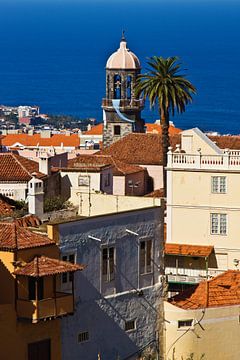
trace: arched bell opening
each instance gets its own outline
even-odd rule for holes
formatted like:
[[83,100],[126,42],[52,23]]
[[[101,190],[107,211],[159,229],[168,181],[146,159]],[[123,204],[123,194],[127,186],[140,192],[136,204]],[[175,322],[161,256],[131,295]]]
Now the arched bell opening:
[[129,101],[132,97],[132,76],[128,75],[127,78],[126,95],[126,97]]
[[119,74],[115,74],[117,75],[114,75],[114,99],[121,99],[121,76]]

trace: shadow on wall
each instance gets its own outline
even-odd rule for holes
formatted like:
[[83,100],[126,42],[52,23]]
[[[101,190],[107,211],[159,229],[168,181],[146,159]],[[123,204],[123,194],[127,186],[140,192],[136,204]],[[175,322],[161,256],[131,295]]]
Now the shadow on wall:
[[[136,344],[136,335],[134,330],[131,334],[123,330],[125,322],[131,315],[136,317],[136,301],[143,301],[139,298],[133,298],[134,295],[130,294],[120,301],[116,298],[106,299],[102,296],[83,274],[79,273],[76,279],[81,284],[81,288],[79,296],[76,300],[76,311],[73,316],[62,320],[62,337],[63,341],[62,348],[64,360],[76,360],[80,359],[89,360],[93,360],[98,358],[98,354],[101,354],[101,360],[134,359],[138,359],[136,353],[140,350]],[[84,342],[78,342],[78,334],[82,332],[89,332],[89,340]],[[138,329],[138,336],[142,337],[147,335],[140,329]],[[146,343],[150,342],[146,339]]]
[[66,175],[61,178],[61,196],[65,199],[63,200],[68,200],[70,198],[71,194],[71,186],[72,186],[68,176]]

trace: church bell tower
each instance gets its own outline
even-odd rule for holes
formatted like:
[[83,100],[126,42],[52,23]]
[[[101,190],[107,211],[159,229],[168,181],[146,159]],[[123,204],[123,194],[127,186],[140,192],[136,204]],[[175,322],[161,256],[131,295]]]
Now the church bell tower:
[[144,107],[144,100],[136,98],[134,89],[135,87],[137,76],[140,74],[141,68],[140,62],[136,55],[128,49],[125,37],[123,31],[119,49],[110,56],[106,65],[106,98],[102,99],[103,117],[104,123],[103,146],[105,147],[125,136],[130,133],[135,132],[144,132],[144,122],[141,118],[141,112]]

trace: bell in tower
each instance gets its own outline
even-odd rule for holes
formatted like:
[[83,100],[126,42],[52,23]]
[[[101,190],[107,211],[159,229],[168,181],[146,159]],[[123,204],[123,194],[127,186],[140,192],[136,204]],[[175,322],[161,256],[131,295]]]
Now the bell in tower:
[[137,77],[140,74],[141,68],[139,60],[135,54],[128,49],[125,37],[123,31],[119,49],[110,56],[106,65],[106,98],[102,99],[103,117],[104,123],[103,146],[105,147],[125,136],[130,133],[135,132],[144,132],[144,122],[141,118],[141,112],[144,107],[144,102],[142,99],[136,98],[134,91]]

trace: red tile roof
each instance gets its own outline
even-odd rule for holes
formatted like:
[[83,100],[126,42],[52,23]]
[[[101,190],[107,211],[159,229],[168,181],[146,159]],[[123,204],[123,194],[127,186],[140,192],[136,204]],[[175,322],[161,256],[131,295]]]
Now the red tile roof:
[[222,149],[229,149],[236,150],[240,150],[240,136],[228,136],[224,135],[222,136],[208,136],[212,141],[216,143],[216,145]]
[[29,276],[34,277],[39,277],[52,275],[64,273],[69,272],[74,272],[80,270],[82,270],[86,267],[83,265],[75,264],[69,263],[71,262],[62,261],[57,259],[49,258],[45,256],[36,256],[32,261],[21,267],[16,270],[15,270],[14,274],[17,275]]
[[199,309],[207,307],[216,307],[236,305],[240,305],[240,271],[229,270],[225,272],[210,280],[201,282],[197,285],[192,287],[173,297],[167,300],[172,304],[186,310],[190,310]]
[[13,223],[0,222],[0,249],[5,250],[13,251],[19,249],[33,248],[43,246],[55,244],[55,242],[44,235],[35,233],[29,230],[19,226]]
[[26,216],[19,218],[16,219],[15,222],[16,225],[22,227],[26,228],[27,227],[39,227],[41,225],[41,221],[37,216],[33,215],[26,215]]
[[213,246],[200,246],[196,245],[180,244],[168,243],[166,244],[165,245],[165,254],[168,255],[190,256],[197,257],[208,257],[213,252],[214,248]]
[[158,198],[164,197],[164,190],[162,187],[161,189],[157,189],[153,191],[152,192],[145,195],[145,197],[149,197]]
[[13,153],[0,153],[0,181],[21,181],[25,182],[30,180],[32,177],[32,173],[36,173],[36,176],[39,178],[45,177],[46,175],[39,172],[39,164],[34,161]]
[[103,123],[99,123],[101,124],[97,124],[97,125],[92,127],[90,130],[84,132],[84,135],[102,135],[103,133]]
[[59,147],[63,145],[65,147],[73,147],[78,148],[80,145],[80,139],[78,135],[79,134],[64,135],[66,134],[54,134],[49,138],[47,138],[41,137],[41,134],[27,135],[29,134],[9,134],[5,136],[5,137],[2,141],[2,146],[12,147],[14,144],[19,143],[26,147],[49,146],[57,146]]
[[112,166],[114,167],[113,171],[113,175],[125,175],[139,172],[144,170],[142,167],[134,165],[130,165],[116,159],[110,155],[104,155],[94,154],[92,155],[80,155],[75,158],[68,161],[68,168],[74,168],[72,169],[80,168],[80,169],[84,166],[88,167],[95,166],[95,167],[100,166]]
[[[162,134],[162,126],[160,124],[152,123],[146,123],[145,125],[146,129],[146,133],[161,134]],[[171,125],[169,127],[169,135],[172,135],[179,134],[182,130],[178,128],[175,128],[175,126]]]
[[[114,158],[129,164],[154,165],[161,165],[163,160],[162,147],[162,139],[161,135],[157,134],[131,133],[108,147],[100,151],[98,154],[112,155]],[[181,143],[180,135],[174,135],[170,137],[170,142],[173,149],[176,145]]]
[[0,216],[2,215],[6,216],[7,215],[11,216],[14,210],[14,207],[10,205],[2,199],[0,197]]

